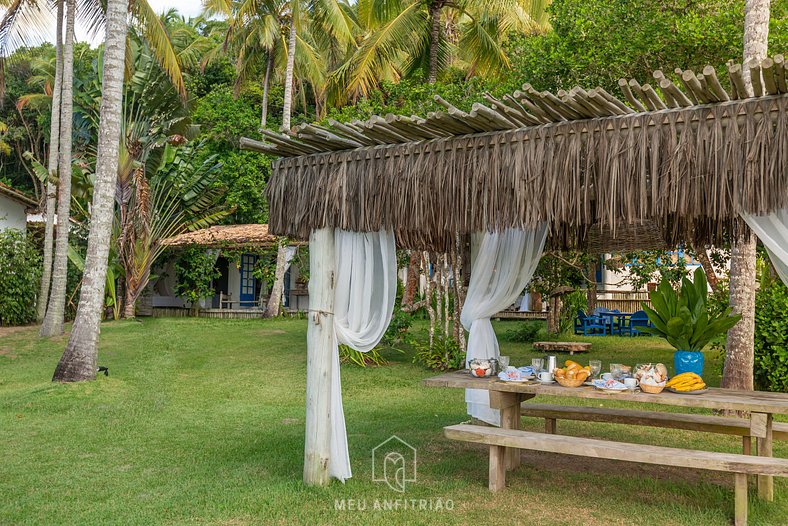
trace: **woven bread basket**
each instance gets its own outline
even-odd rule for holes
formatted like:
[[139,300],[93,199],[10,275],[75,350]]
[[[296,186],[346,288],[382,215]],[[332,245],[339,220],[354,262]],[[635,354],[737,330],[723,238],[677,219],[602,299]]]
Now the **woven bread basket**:
[[666,382],[659,384],[655,384],[639,383],[640,390],[646,393],[653,394],[658,394],[662,392],[665,387]]
[[564,377],[555,377],[555,379],[561,386],[568,387],[579,387],[585,382],[586,378],[579,378],[571,379]]

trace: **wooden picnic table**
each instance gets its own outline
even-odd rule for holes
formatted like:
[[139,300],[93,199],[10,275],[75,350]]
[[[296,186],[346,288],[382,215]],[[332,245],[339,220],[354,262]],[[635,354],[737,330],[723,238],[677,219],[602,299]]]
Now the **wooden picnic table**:
[[[772,457],[773,414],[788,414],[788,393],[778,393],[758,391],[745,391],[717,388],[710,388],[703,394],[681,394],[664,391],[659,394],[650,394],[641,392],[609,394],[587,386],[575,388],[564,387],[557,384],[543,385],[536,383],[521,383],[503,382],[496,377],[474,378],[466,371],[456,371],[423,380],[423,385],[430,387],[464,388],[488,390],[490,394],[490,406],[501,411],[501,429],[520,429],[520,405],[523,401],[533,399],[539,395],[557,396],[582,399],[615,400],[717,410],[732,410],[749,412],[750,435],[756,438],[757,454],[764,457]],[[758,495],[765,500],[773,501],[773,477],[766,475],[758,475]],[[506,462],[510,469],[519,465],[519,451],[507,447]]]
[[567,352],[571,355],[578,353],[582,353],[590,351],[592,344],[583,342],[533,342],[533,349],[546,352]]

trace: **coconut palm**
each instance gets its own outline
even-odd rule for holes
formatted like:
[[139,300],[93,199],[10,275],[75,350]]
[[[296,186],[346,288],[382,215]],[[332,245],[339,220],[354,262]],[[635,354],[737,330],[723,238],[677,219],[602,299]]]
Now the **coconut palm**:
[[56,46],[55,61],[55,68],[52,91],[50,134],[50,142],[48,158],[48,167],[49,177],[46,183],[44,247],[43,267],[39,295],[37,301],[37,318],[39,322],[43,322],[48,302],[52,272],[55,207],[57,192],[55,184],[50,180],[56,175],[59,153],[60,118],[63,62],[62,36],[63,0],[57,0],[57,17],[55,41]]
[[378,86],[381,79],[397,80],[403,75],[413,74],[418,71],[426,71],[426,80],[430,83],[435,82],[440,71],[454,60],[460,61],[467,66],[469,74],[496,74],[509,68],[509,62],[503,47],[504,37],[511,31],[539,32],[547,30],[549,26],[545,12],[548,0],[494,0],[482,2],[475,0],[359,0],[357,9],[359,25],[363,28],[358,47],[345,63],[333,74],[335,86],[344,87],[344,95],[353,98],[367,95]]
[[[40,336],[49,337],[62,334],[63,330],[66,295],[68,255],[69,240],[68,241],[71,198],[71,173],[72,151],[73,105],[74,28],[76,17],[76,0],[66,0],[65,13],[65,35],[62,47],[62,75],[59,110],[60,108],[58,148],[58,186],[57,215],[60,219],[57,231],[52,273],[51,295],[47,304],[46,313],[40,329]],[[62,9],[62,2],[58,3],[58,15]]]
[[107,0],[106,29],[98,151],[96,163],[96,181],[94,191],[84,275],[76,317],[67,345],[53,376],[53,381],[75,381],[95,379],[99,328],[104,301],[106,275],[113,216],[115,183],[117,172],[120,139],[128,5],[126,0]]
[[302,96],[304,82],[308,82],[319,96],[323,94],[332,57],[325,52],[337,48],[344,50],[352,42],[356,26],[351,7],[343,0],[320,0],[316,2],[302,3],[296,0],[204,0],[205,16],[220,15],[227,18],[227,30],[221,50],[235,54],[237,75],[236,90],[255,70],[265,68],[261,122],[264,127],[267,120],[267,103],[269,86],[278,66],[284,66],[284,92],[282,128],[289,130],[293,104],[293,87],[296,82],[300,82]]
[[[754,339],[755,327],[756,261],[756,251],[757,237],[746,227],[733,241],[731,249],[730,282],[730,305],[734,312],[742,316],[741,321],[728,332],[722,383],[722,387],[745,390],[753,390]],[[770,0],[747,0],[745,4],[744,35],[744,63],[753,60],[763,60],[767,55],[770,9]],[[745,67],[743,71],[747,88],[750,92],[752,88],[749,68]]]
[[[73,95],[73,28],[76,11],[76,0],[67,0],[66,38],[64,46],[63,79],[61,88],[59,166],[58,218],[69,217],[70,210],[71,172],[61,167],[71,167],[71,137],[73,121],[72,103]],[[185,98],[186,92],[179,59],[163,22],[150,6],[147,0],[129,0],[128,8],[134,19],[134,29],[142,36],[181,97]],[[56,243],[51,291],[41,329],[41,336],[51,336],[62,334],[65,308],[65,291],[67,276],[68,252],[68,222],[62,222],[66,227],[58,230]],[[103,27],[104,21],[103,11],[104,5],[99,0],[80,0],[79,6],[82,16],[93,30]],[[126,46],[127,52],[133,46]],[[48,245],[45,239],[45,250]]]

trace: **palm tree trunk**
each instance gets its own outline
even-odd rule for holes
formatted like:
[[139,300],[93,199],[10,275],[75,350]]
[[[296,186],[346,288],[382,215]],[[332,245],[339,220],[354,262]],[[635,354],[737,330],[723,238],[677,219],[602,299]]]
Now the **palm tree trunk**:
[[135,317],[136,313],[136,301],[139,294],[135,294],[134,290],[130,287],[126,287],[125,296],[123,316],[126,319],[131,319]]
[[435,83],[437,79],[438,67],[438,54],[441,34],[440,21],[442,6],[442,2],[436,0],[429,6],[429,11],[431,22],[430,47],[429,52],[429,62],[428,83]]
[[117,174],[121,122],[128,0],[107,0],[106,32],[100,124],[96,165],[96,179],[93,196],[92,211],[84,275],[76,317],[67,345],[54,373],[53,381],[75,381],[95,379],[99,328],[104,301],[107,268],[113,217],[115,187]]
[[278,248],[274,282],[272,286],[271,294],[264,315],[266,317],[273,317],[278,316],[282,300],[284,285],[284,279],[286,271],[286,262],[287,248],[285,244],[280,244]]
[[[742,230],[734,241],[731,252],[730,285],[730,305],[735,313],[741,314],[742,318],[728,333],[722,383],[722,387],[747,390],[753,390],[754,336],[755,329],[756,255],[756,238],[746,226],[742,226]],[[770,0],[747,0],[745,8],[744,47],[744,63],[752,59],[762,60],[767,54],[770,7]],[[744,66],[743,71],[747,88],[751,93],[752,87],[749,68]]]
[[266,69],[263,86],[262,106],[261,123],[262,128],[266,127],[268,108],[268,100],[270,81],[270,77],[273,65],[274,56],[272,48],[268,53]]
[[285,79],[283,108],[282,129],[285,132],[290,130],[291,113],[293,93],[293,85],[294,65],[296,46],[296,29],[294,15],[290,23],[290,28]]
[[41,336],[48,337],[59,335],[63,333],[67,278],[69,225],[71,193],[71,173],[73,110],[73,75],[74,31],[76,0],[66,0],[66,31],[63,49],[63,64],[59,145],[59,189],[57,213],[58,221],[51,292],[45,317],[40,330]]
[[[57,5],[56,42],[56,66],[53,91],[52,95],[50,141],[48,159],[48,170],[50,178],[56,174],[59,152],[59,144],[63,59],[62,35],[63,31],[63,0],[58,0]],[[57,198],[57,187],[49,180],[46,184],[45,211],[45,228],[43,248],[43,269],[40,290],[37,303],[37,319],[41,323],[45,317],[48,301],[51,281],[53,256],[55,210]]]

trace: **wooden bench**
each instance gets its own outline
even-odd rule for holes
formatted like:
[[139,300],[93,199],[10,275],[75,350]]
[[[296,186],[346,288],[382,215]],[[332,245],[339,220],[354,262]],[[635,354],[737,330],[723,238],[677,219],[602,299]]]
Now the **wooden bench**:
[[[545,432],[556,433],[556,420],[571,420],[668,428],[732,435],[742,437],[743,453],[750,454],[752,445],[750,421],[746,419],[706,415],[680,413],[645,411],[602,407],[568,406],[544,404],[523,403],[521,407],[521,416],[545,418]],[[788,440],[788,423],[773,423],[773,440]]]
[[733,473],[735,481],[735,526],[745,526],[747,522],[748,475],[788,476],[788,459],[691,450],[602,440],[489,427],[466,424],[444,427],[444,433],[447,438],[459,441],[484,444],[490,446],[489,461],[489,490],[495,492],[505,488],[506,461],[506,448],[513,448],[603,459],[695,469],[700,469]]
[[545,352],[568,352],[570,356],[576,353],[582,353],[590,351],[592,344],[583,342],[537,342],[533,343],[533,349]]

